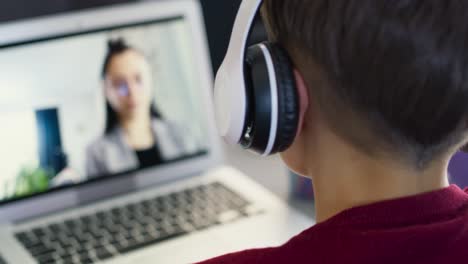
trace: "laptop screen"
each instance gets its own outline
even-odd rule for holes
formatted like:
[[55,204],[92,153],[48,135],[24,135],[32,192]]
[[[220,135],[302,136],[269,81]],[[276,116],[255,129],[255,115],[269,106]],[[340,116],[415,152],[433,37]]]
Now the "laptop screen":
[[66,186],[72,186],[133,171],[151,168],[207,154],[206,130],[201,113],[201,100],[197,100],[199,85],[194,67],[188,24],[182,16],[168,19],[78,33],[0,47],[0,155],[1,159],[0,186],[0,203],[30,196]]

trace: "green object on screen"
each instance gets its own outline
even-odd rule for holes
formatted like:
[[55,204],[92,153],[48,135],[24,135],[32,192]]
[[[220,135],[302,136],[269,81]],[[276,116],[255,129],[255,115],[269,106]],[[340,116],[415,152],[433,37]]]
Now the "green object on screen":
[[49,170],[41,168],[31,168],[25,167],[21,169],[21,170],[16,179],[11,199],[12,198],[15,198],[27,196],[35,193],[39,193],[48,190],[51,180],[54,174]]

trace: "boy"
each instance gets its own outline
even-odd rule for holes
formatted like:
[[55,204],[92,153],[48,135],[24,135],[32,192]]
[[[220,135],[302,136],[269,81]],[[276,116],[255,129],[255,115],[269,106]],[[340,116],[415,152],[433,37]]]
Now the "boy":
[[305,106],[303,125],[291,148],[282,154],[282,158],[291,169],[313,180],[318,224],[292,239],[281,247],[251,250],[216,258],[205,263],[464,263],[468,263],[468,194],[455,186],[449,186],[447,178],[447,166],[452,155],[468,142],[468,25],[468,0],[265,0],[262,12],[271,39],[286,49],[295,67],[295,78],[298,89],[309,96],[309,102]]

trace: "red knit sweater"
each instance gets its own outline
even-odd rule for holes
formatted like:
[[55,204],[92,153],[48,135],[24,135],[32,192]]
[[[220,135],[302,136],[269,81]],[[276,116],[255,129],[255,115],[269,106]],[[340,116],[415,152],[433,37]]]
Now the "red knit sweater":
[[298,235],[281,247],[250,250],[219,257],[205,262],[203,264],[226,263],[238,264],[251,263],[268,263],[353,264],[393,264],[418,263],[431,264],[468,263],[468,194],[455,186],[451,186],[442,190],[416,196],[383,202],[347,210],[341,213],[325,222],[318,224]]

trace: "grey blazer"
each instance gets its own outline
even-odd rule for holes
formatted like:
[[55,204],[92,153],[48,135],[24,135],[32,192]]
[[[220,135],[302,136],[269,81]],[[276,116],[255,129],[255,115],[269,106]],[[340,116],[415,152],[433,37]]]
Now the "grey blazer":
[[[125,141],[123,131],[117,127],[114,131],[101,137],[88,146],[86,153],[86,173],[89,178],[95,178],[100,176],[114,174],[128,171],[139,168],[139,162],[136,154]],[[163,161],[174,159],[187,155],[193,154],[200,150],[196,143],[191,136],[191,135],[173,123],[168,122],[158,119],[154,119],[152,123],[153,131]]]

